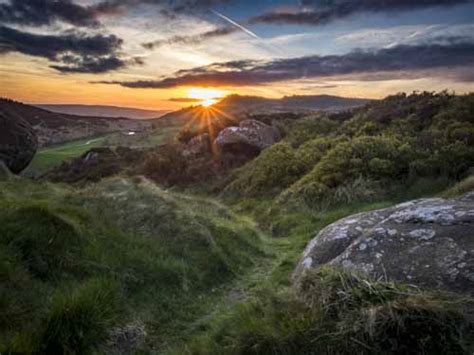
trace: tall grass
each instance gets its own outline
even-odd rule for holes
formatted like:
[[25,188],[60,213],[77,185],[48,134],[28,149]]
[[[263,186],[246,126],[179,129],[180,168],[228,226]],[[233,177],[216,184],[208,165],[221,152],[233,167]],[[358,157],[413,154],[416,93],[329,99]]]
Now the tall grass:
[[466,312],[473,311],[473,299],[459,299],[449,295],[422,291],[412,287],[384,282],[377,282],[365,276],[326,268],[307,273],[301,281],[296,294],[290,291],[277,293],[267,290],[257,295],[254,299],[241,304],[212,323],[204,334],[188,345],[178,349],[175,353],[200,354],[386,354],[469,354],[474,348],[472,333],[474,324]]
[[130,180],[115,178],[81,189],[57,185],[20,180],[0,183],[0,274],[2,285],[0,289],[0,353],[90,353],[108,337],[112,328],[131,322],[142,322],[155,344],[177,334],[185,321],[191,319],[204,307],[203,296],[235,279],[259,258],[263,257],[259,235],[252,224],[240,218],[215,201],[165,191],[145,180]]

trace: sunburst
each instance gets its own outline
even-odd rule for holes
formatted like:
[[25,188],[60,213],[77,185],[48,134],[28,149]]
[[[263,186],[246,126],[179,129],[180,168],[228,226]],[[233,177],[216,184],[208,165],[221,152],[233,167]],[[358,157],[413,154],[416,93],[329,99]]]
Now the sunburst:
[[192,99],[198,100],[199,104],[204,107],[208,107],[213,105],[216,103],[228,93],[223,90],[207,88],[192,88],[188,90],[188,97]]

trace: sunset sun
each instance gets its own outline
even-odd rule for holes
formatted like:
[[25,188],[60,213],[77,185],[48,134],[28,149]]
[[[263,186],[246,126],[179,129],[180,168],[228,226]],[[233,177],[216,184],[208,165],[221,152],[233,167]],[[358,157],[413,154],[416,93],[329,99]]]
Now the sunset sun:
[[192,88],[188,90],[188,98],[199,100],[199,104],[204,107],[208,107],[218,102],[218,100],[225,96],[227,92],[222,90],[205,88]]

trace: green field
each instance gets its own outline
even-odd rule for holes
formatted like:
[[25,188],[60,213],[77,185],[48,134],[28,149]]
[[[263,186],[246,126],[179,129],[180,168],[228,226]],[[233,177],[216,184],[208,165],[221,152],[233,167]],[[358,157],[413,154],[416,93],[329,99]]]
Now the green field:
[[29,177],[35,177],[58,165],[67,160],[81,155],[87,151],[93,148],[104,146],[104,143],[108,135],[98,137],[76,140],[40,149],[36,154],[34,158],[26,170],[23,174]]
[[152,132],[146,132],[128,136],[121,133],[111,133],[93,137],[70,141],[63,143],[46,147],[39,149],[34,158],[28,167],[22,174],[27,177],[36,177],[40,176],[50,169],[59,165],[63,162],[81,155],[93,148],[125,146],[133,148],[147,148],[163,144],[168,141],[173,140],[181,128],[181,123],[175,125],[163,126]]

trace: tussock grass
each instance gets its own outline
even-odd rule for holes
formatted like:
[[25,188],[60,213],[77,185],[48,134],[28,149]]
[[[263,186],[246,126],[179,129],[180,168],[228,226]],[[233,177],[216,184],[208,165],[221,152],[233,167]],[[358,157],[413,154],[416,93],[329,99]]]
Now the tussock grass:
[[373,280],[365,276],[328,268],[322,268],[307,273],[301,280],[296,294],[290,291],[276,293],[265,289],[252,300],[242,304],[210,325],[208,332],[184,348],[179,349],[177,353],[198,354],[393,354],[467,354],[473,350],[472,335],[474,324],[468,317],[466,309],[472,310],[472,299],[461,299],[448,295],[423,291],[412,287]]
[[444,192],[442,193],[442,197],[448,198],[452,198],[460,196],[466,193],[474,190],[474,175],[471,175],[458,183]]
[[125,322],[142,321],[145,325],[147,334],[158,344],[163,336],[176,336],[178,329],[207,304],[199,299],[238,277],[258,259],[264,257],[259,233],[252,224],[234,214],[226,207],[215,201],[163,190],[147,180],[114,178],[81,189],[54,184],[18,180],[0,184],[0,273],[1,281],[0,352],[45,353],[88,353],[105,340],[111,330]]
[[118,285],[112,281],[104,279],[91,279],[77,286],[73,286],[72,291],[70,288],[60,289],[55,292],[45,325],[38,340],[38,346],[41,351],[48,354],[79,354],[88,352],[91,348],[98,345],[107,338],[109,330],[118,321],[120,306],[119,293],[117,289]]

